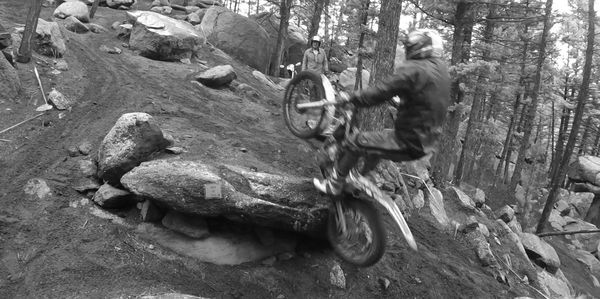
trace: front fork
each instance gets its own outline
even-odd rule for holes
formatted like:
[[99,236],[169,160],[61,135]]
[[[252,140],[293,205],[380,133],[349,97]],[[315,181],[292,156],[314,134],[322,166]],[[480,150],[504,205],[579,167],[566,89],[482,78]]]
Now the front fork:
[[341,232],[343,237],[347,237],[347,227],[346,223],[343,209],[342,204],[342,200],[344,200],[340,197],[337,197],[333,199],[334,209],[337,216],[337,227]]

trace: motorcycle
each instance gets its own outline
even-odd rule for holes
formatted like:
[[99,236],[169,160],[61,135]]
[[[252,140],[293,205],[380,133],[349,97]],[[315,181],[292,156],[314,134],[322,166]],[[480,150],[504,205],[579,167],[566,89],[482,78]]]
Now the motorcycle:
[[[356,167],[349,173],[342,195],[332,197],[327,226],[327,233],[329,241],[337,255],[347,262],[366,268],[378,262],[385,252],[387,233],[381,216],[375,206],[375,202],[387,210],[398,226],[410,248],[417,251],[417,244],[400,210],[392,198],[381,190],[370,180],[362,174],[360,168]],[[347,136],[358,131],[356,117],[356,108],[340,99],[349,95],[342,91],[336,92],[328,77],[304,70],[292,79],[286,89],[283,108],[285,123],[292,134],[303,139],[316,139],[322,142],[317,154],[317,160],[322,174],[325,178],[332,172],[334,162],[340,153],[341,143]]]

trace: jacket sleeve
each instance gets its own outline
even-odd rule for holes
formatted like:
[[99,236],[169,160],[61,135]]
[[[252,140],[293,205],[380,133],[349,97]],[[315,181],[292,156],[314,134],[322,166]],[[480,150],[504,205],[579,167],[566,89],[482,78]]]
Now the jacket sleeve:
[[377,83],[375,86],[370,87],[355,95],[352,101],[355,104],[360,107],[373,106],[384,102],[401,93],[405,89],[414,86],[414,82],[418,79],[418,74],[414,68],[410,67],[404,67],[391,77],[382,82]]
[[303,57],[302,63],[301,70],[304,71],[307,69],[307,64],[308,60],[307,53],[309,52],[305,51]]

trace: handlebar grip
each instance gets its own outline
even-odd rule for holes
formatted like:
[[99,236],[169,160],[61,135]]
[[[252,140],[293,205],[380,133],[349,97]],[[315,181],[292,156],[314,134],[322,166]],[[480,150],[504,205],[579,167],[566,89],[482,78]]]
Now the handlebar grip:
[[301,109],[318,108],[323,107],[327,105],[331,105],[331,103],[325,100],[320,100],[322,101],[311,102],[298,104],[295,106],[299,109]]

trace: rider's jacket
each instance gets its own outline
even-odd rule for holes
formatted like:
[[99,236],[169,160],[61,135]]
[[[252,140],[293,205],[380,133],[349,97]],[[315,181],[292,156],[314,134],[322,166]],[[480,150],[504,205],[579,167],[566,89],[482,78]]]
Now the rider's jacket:
[[382,103],[397,95],[403,100],[404,104],[398,111],[395,123],[395,131],[397,138],[407,143],[411,149],[411,154],[416,159],[428,153],[439,137],[441,130],[450,101],[450,80],[446,64],[439,58],[420,59],[408,60],[398,68],[395,74],[390,78],[357,94],[353,101],[358,106],[370,106]]
[[319,73],[317,74],[322,74],[328,71],[328,63],[326,54],[324,50],[320,48],[315,52],[311,47],[304,52],[302,66],[302,70],[309,70]]

